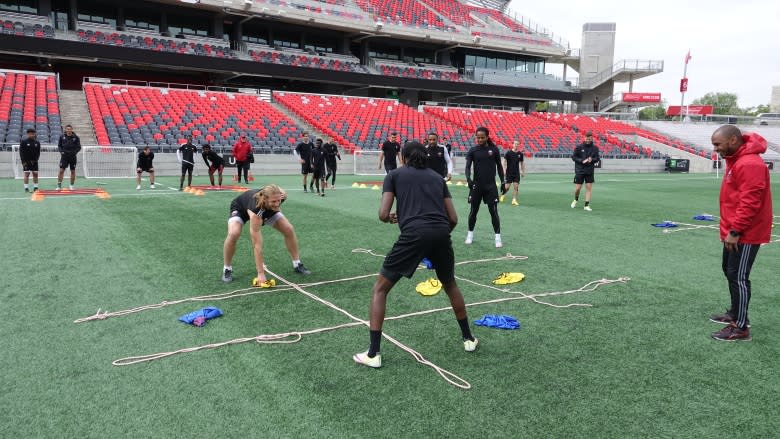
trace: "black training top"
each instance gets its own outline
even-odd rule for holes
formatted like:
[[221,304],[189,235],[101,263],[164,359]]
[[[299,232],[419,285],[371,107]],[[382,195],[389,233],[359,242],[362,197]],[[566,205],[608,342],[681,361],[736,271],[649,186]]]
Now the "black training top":
[[[572,155],[572,159],[575,163],[575,173],[578,175],[594,174],[595,165],[600,159],[598,147],[593,142],[589,143],[583,142],[576,147]],[[585,164],[581,162],[589,157],[593,158],[592,161]]]
[[325,166],[325,162],[326,152],[324,148],[322,146],[313,148],[311,155],[312,159],[312,164],[315,169],[324,168]]
[[384,165],[390,165],[397,166],[397,155],[400,151],[400,143],[396,142],[392,142],[388,140],[383,143],[381,150],[384,155]]
[[504,157],[506,161],[507,165],[506,172],[507,175],[519,175],[519,171],[520,163],[524,162],[524,157],[522,152],[517,152],[510,150],[506,152]]
[[214,150],[210,150],[207,154],[204,150],[202,154],[203,159],[207,166],[212,167],[210,166],[218,167],[224,165],[223,158],[218,155]]
[[336,158],[341,159],[337,144],[331,143],[324,143],[323,147],[326,153],[326,159],[330,162],[335,162]]
[[396,195],[398,223],[402,232],[422,228],[446,227],[449,231],[449,220],[444,205],[444,198],[452,198],[445,182],[435,171],[428,168],[420,169],[407,166],[403,166],[392,171],[384,178],[383,192],[391,192]]
[[34,161],[38,161],[40,157],[40,151],[41,149],[40,142],[34,139],[26,138],[20,142],[20,146],[19,150],[20,158],[22,162]]
[[142,151],[138,155],[137,167],[143,169],[148,169],[153,167],[152,163],[154,158],[154,153],[150,151],[149,155],[147,155]]
[[425,149],[427,161],[427,166],[431,169],[435,171],[443,177],[446,177],[448,169],[447,166],[447,162],[444,155],[446,150],[446,147],[439,145],[430,146],[426,144]]
[[76,155],[81,149],[80,139],[77,135],[73,134],[69,136],[65,134],[60,136],[58,143],[58,150],[62,153],[68,155]]
[[308,162],[311,161],[311,155],[314,145],[311,141],[309,143],[305,143],[301,142],[296,146],[295,151],[299,156],[302,159]]
[[501,184],[505,181],[503,169],[501,165],[501,160],[500,151],[491,141],[483,146],[477,145],[472,147],[468,152],[466,156],[466,162],[465,175],[468,180],[471,176],[471,167],[473,162],[474,168],[474,176],[473,180],[477,186],[488,186],[495,185],[496,172],[498,172]]
[[182,152],[182,157],[183,161],[190,162],[185,164],[190,164],[194,165],[194,155],[197,151],[197,147],[191,143],[187,143],[180,146],[178,150]]

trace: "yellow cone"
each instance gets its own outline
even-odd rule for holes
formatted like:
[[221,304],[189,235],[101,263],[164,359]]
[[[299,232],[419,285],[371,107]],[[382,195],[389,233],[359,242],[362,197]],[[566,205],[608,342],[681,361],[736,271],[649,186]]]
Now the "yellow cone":
[[463,184],[463,182],[461,181],[459,181],[455,184],[458,186],[462,186]]
[[359,186],[360,185],[356,182],[355,181],[352,185],[353,188],[358,188]]
[[367,188],[367,185],[365,184],[361,184],[360,183],[359,188]]
[[372,190],[379,190],[379,186],[377,185],[373,185],[372,188]]

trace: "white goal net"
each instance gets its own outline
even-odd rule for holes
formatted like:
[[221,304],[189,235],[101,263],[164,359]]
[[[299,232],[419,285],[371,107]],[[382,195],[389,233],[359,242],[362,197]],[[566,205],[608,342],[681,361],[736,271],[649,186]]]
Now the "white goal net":
[[356,150],[353,154],[353,170],[355,175],[385,175],[384,165],[379,166],[379,156],[381,151],[377,150]]
[[[137,154],[137,148],[124,146],[84,146],[78,155],[77,173],[87,178],[122,178],[135,177]],[[38,165],[38,172],[39,178],[56,178],[59,171],[59,165],[61,156],[56,145],[42,145]],[[12,145],[12,165],[15,179],[23,179],[23,168],[19,154],[19,145]],[[66,170],[66,177],[70,171]]]

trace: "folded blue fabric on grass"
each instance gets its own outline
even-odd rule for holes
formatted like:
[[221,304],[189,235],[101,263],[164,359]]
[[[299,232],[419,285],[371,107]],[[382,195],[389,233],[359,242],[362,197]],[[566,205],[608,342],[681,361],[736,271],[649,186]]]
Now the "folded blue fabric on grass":
[[507,315],[485,315],[480,319],[475,321],[474,323],[479,326],[484,326],[496,328],[501,329],[519,329],[521,325],[514,317]]
[[675,223],[671,221],[663,221],[665,222],[650,224],[655,227],[668,228],[672,228],[677,227],[679,226]]
[[426,269],[434,269],[432,262],[426,257],[425,257],[421,260],[420,264],[424,266],[425,266]]
[[223,315],[223,313],[220,309],[213,307],[206,307],[201,309],[179,317],[179,320],[185,323],[192,324],[199,327],[204,325],[206,321]]
[[714,221],[713,215],[709,214],[704,214],[700,215],[697,215],[693,217],[694,220],[707,221]]

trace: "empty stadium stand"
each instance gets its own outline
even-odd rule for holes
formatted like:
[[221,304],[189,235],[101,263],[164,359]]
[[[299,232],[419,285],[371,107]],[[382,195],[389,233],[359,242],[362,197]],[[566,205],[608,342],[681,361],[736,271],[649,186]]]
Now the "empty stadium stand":
[[274,101],[283,105],[326,135],[335,139],[345,150],[378,149],[391,132],[397,132],[401,140],[414,139],[425,139],[426,134],[431,131],[437,132],[440,137],[448,137],[455,152],[463,151],[472,145],[472,134],[442,119],[433,117],[390,99],[368,98],[364,97],[315,95],[284,92],[273,92]]
[[27,36],[41,38],[55,38],[54,30],[50,25],[38,23],[26,23],[21,21],[9,19],[4,19],[0,16],[0,26],[0,34],[6,34],[22,36]]
[[361,65],[359,59],[354,57],[342,56],[317,56],[302,51],[294,52],[282,50],[277,50],[269,48],[256,50],[251,48],[248,52],[249,56],[256,61],[265,63],[280,64],[292,66],[325,69],[335,71],[353,72],[360,73],[371,73],[366,67]]
[[[655,132],[682,143],[693,145],[702,150],[712,153],[711,137],[713,133],[722,124],[710,123],[688,123],[682,124],[678,122],[656,121],[643,121],[641,125],[643,129]],[[774,128],[754,126],[743,126],[739,128],[744,132],[757,132],[766,138],[769,143],[780,144],[780,128]],[[764,155],[765,160],[780,161],[780,154],[776,151],[769,149]]]
[[38,139],[42,144],[57,143],[59,137],[62,133],[56,78],[53,74],[0,70],[0,143],[18,143],[25,135],[26,129],[31,128],[36,129]]
[[118,85],[102,85],[85,83],[84,88],[99,145],[148,145],[165,150],[185,142],[185,136],[192,135],[194,144],[208,143],[220,147],[230,147],[237,141],[241,133],[245,132],[258,153],[285,153],[290,151],[300,135],[300,130],[295,123],[257,95],[249,94]]
[[78,29],[77,34],[79,41],[91,43],[128,47],[158,51],[222,58],[233,58],[237,57],[229,47],[214,44],[200,41],[191,41],[179,39],[170,39],[158,36],[146,34],[132,34],[107,30]]
[[443,66],[438,66],[422,67],[408,63],[386,60],[376,59],[372,59],[372,63],[377,71],[384,76],[406,77],[422,79],[440,80],[458,82],[464,82],[456,69]]
[[428,28],[449,31],[457,31],[453,26],[449,26],[443,22],[440,16],[417,0],[355,0],[355,3],[362,9],[373,16],[375,20],[390,24],[423,28]]

